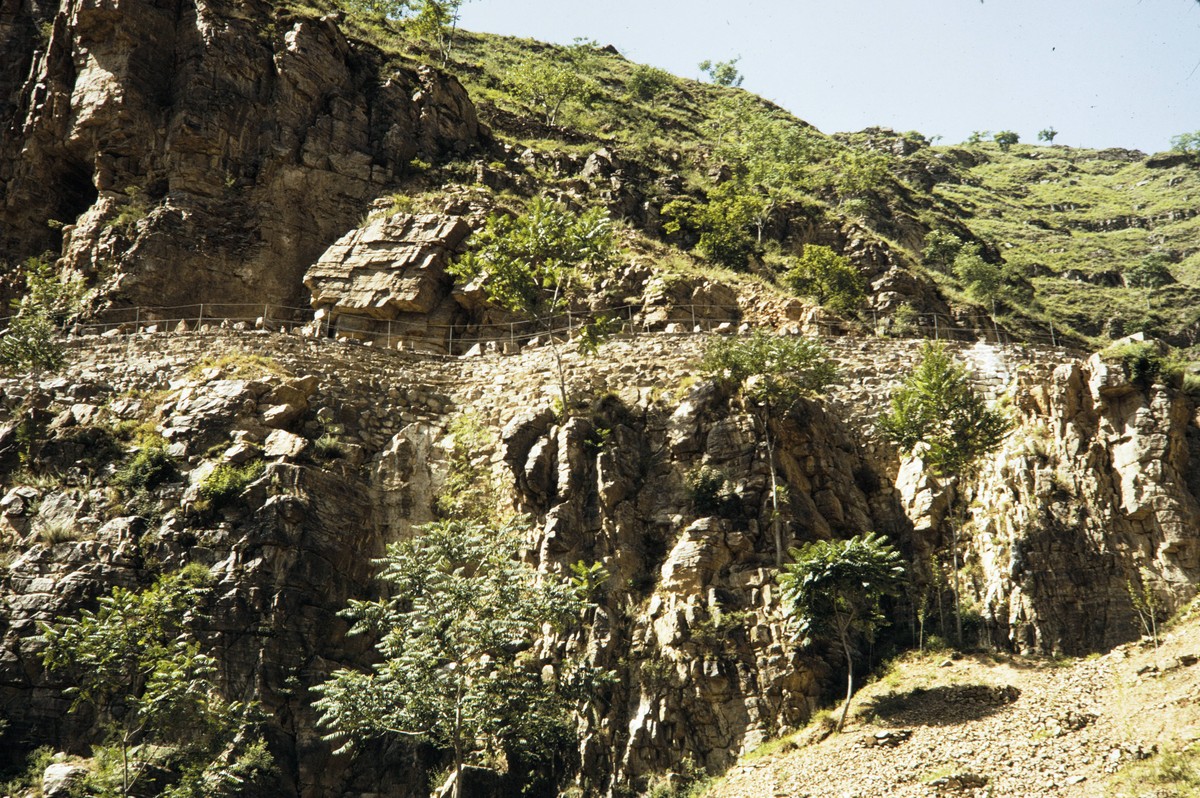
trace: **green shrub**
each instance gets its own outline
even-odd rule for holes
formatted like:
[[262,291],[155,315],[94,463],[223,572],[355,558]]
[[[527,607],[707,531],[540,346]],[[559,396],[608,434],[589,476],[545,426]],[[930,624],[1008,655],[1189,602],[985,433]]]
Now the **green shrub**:
[[737,496],[730,488],[727,476],[718,469],[705,465],[689,471],[685,479],[688,494],[694,509],[701,516],[716,515],[727,518],[734,517],[740,509],[740,502]]
[[179,475],[178,467],[163,443],[148,445],[136,453],[132,459],[114,475],[113,483],[123,489],[150,491],[165,483],[176,479]]
[[222,464],[217,466],[201,483],[198,490],[198,496],[208,509],[218,509],[226,505],[238,496],[251,483],[260,477],[265,471],[265,463],[260,460],[253,460],[242,465]]

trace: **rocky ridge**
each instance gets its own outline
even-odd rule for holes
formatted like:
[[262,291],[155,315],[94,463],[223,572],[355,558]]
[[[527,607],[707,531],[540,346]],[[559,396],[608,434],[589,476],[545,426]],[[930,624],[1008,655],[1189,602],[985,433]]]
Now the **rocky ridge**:
[[[72,719],[36,661],[32,622],[70,611],[113,584],[140,584],[155,570],[200,561],[221,576],[212,638],[234,690],[252,690],[273,714],[272,745],[285,763],[287,791],[302,795],[352,795],[414,781],[423,766],[399,749],[373,749],[351,763],[329,760],[303,693],[335,664],[357,661],[365,651],[334,614],[348,597],[370,591],[369,556],[433,516],[432,499],[445,473],[448,423],[467,412],[494,435],[487,461],[511,502],[537,519],[528,552],[543,568],[560,569],[580,559],[605,563],[613,578],[585,644],[597,664],[617,669],[621,678],[582,737],[580,774],[589,790],[603,795],[680,766],[685,757],[716,773],[741,753],[806,721],[837,677],[835,661],[790,647],[773,587],[774,545],[768,537],[764,444],[755,417],[707,381],[688,384],[704,337],[655,334],[617,338],[592,359],[567,353],[568,386],[590,409],[561,426],[553,418],[554,358],[548,350],[442,359],[281,333],[216,331],[81,340],[69,378],[46,384],[39,459],[63,475],[57,488],[10,487],[2,502],[10,541],[21,552],[5,576],[0,696],[16,735],[82,741],[87,719]],[[1064,478],[1099,487],[1059,513],[1018,515],[1005,528],[978,526],[969,555],[982,563],[973,586],[996,644],[1031,652],[1081,652],[1132,636],[1135,622],[1124,581],[1144,566],[1164,600],[1174,607],[1192,597],[1187,529],[1195,529],[1180,466],[1145,472],[1139,465],[1160,444],[1184,453],[1194,428],[1184,400],[1162,388],[1135,389],[1102,363],[1019,347],[961,344],[955,352],[972,364],[980,386],[1009,400],[1020,424],[1012,446],[987,467],[974,491],[980,505],[1034,507],[1066,502],[1034,477],[1051,455]],[[919,341],[829,339],[844,379],[827,401],[805,401],[771,421],[779,444],[779,468],[789,488],[785,531],[789,541],[875,530],[887,533],[914,556],[938,548],[945,533],[935,483],[904,481],[905,468],[872,431],[881,400],[917,358]],[[105,472],[88,465],[84,453],[122,420],[151,419],[182,466],[183,481],[160,489],[153,510],[130,513],[94,484]],[[196,486],[216,463],[262,457],[267,469],[234,504],[212,517],[190,511]],[[736,502],[728,517],[697,514],[686,487],[686,474],[702,464],[723,471]],[[1101,387],[1121,393],[1150,443],[1108,432]],[[1127,512],[1117,486],[1132,479],[1151,501],[1149,511]],[[220,356],[261,371],[245,378],[226,375]],[[338,455],[320,454],[317,438],[339,429]],[[12,381],[4,386],[11,414],[29,389]],[[46,530],[74,527],[76,539],[47,543]],[[1130,549],[1158,529],[1171,531],[1157,547]],[[1042,449],[1020,448],[1034,434],[1047,437]]]

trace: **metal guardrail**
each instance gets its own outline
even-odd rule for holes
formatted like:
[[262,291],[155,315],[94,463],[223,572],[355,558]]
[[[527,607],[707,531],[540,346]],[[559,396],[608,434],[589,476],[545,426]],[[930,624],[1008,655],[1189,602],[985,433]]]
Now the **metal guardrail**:
[[[387,350],[399,348],[437,355],[469,352],[474,346],[495,347],[507,343],[520,349],[534,339],[570,337],[589,322],[605,317],[624,335],[673,333],[683,335],[740,331],[745,308],[734,305],[693,304],[662,306],[624,305],[599,311],[567,312],[521,321],[483,325],[435,324],[346,313],[320,315],[311,309],[269,304],[199,303],[192,305],[161,307],[148,306],[107,310],[95,318],[66,325],[62,332],[73,342],[92,338],[151,333],[185,334],[224,329],[253,329],[304,335],[315,340],[369,340]],[[969,342],[984,340],[1001,344],[1032,345],[1071,350],[1051,327],[1046,335],[1028,334],[1017,337],[995,324],[985,327],[962,327],[946,315],[925,313],[909,316],[902,327],[890,329],[881,329],[878,317],[870,325],[864,321],[808,321],[804,327],[818,326],[823,337],[840,338],[855,333],[883,339],[926,339]]]

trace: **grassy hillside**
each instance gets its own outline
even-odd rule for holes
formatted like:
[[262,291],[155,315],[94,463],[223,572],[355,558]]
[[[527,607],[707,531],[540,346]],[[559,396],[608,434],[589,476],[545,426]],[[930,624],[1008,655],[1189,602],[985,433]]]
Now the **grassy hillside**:
[[[987,326],[991,315],[1015,337],[1063,337],[1094,348],[1134,331],[1148,331],[1180,347],[1194,346],[1200,333],[1200,160],[1188,156],[1148,158],[1138,152],[1018,145],[1004,151],[994,142],[935,147],[919,134],[877,129],[827,136],[772,104],[739,89],[697,82],[629,61],[614,50],[584,40],[568,48],[522,39],[459,31],[447,62],[399,22],[348,13],[342,26],[382,57],[381,75],[393,64],[427,63],[457,75],[495,135],[497,149],[480,163],[442,164],[405,190],[439,196],[450,186],[468,184],[494,202],[516,208],[529,196],[542,192],[579,205],[604,204],[625,221],[653,267],[697,270],[724,280],[745,272],[787,294],[780,278],[809,244],[824,244],[845,255],[875,288],[849,315],[872,325],[898,313],[949,313],[962,325]],[[933,263],[924,253],[932,230],[949,235],[978,254],[997,282],[983,291],[952,262]],[[1149,255],[1167,266],[1166,286],[1131,287],[1129,276]],[[910,273],[905,294],[878,282],[891,268]],[[311,15],[332,9],[330,0],[317,0],[282,13]],[[584,170],[588,157],[603,148],[609,168],[588,176]],[[732,249],[711,246],[715,236],[741,236]]]

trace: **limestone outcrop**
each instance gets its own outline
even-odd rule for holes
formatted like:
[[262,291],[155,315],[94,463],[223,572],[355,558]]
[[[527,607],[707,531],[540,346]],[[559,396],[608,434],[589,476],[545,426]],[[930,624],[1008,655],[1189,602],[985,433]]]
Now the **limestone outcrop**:
[[386,66],[373,47],[345,38],[336,15],[312,19],[261,0],[238,4],[220,0],[165,5],[138,0],[63,0],[62,4],[13,7],[0,24],[0,125],[5,131],[0,150],[0,181],[6,186],[0,212],[1,248],[14,259],[62,249],[64,265],[99,283],[112,303],[149,306],[181,306],[201,302],[302,304],[302,274],[330,244],[354,225],[372,201],[407,175],[414,157],[431,161],[479,148],[487,137],[463,88],[455,79],[430,68]]

